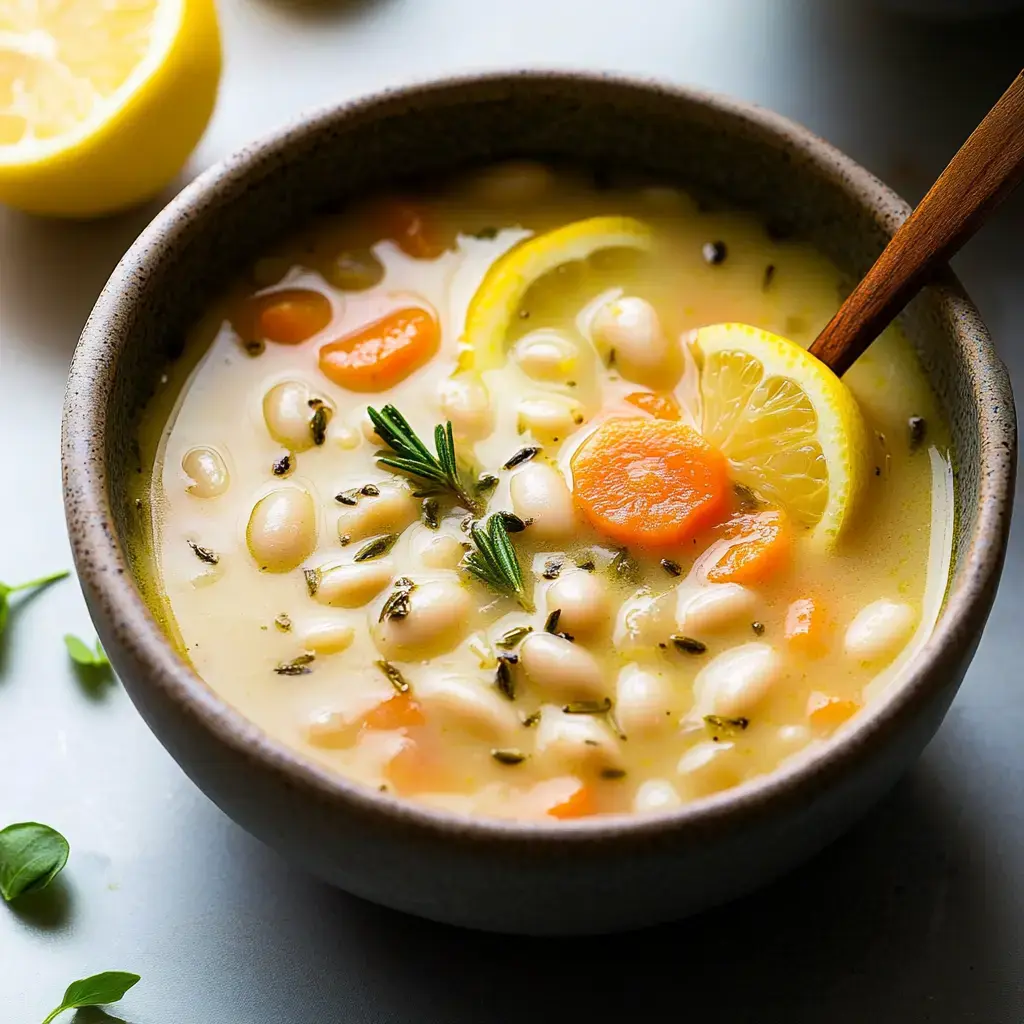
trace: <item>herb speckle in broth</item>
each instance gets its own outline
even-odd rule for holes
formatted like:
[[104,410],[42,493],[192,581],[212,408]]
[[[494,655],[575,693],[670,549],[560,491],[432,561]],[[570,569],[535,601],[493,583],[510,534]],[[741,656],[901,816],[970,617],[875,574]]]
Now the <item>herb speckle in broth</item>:
[[505,470],[510,470],[536,457],[543,449],[538,446],[528,446],[522,448],[518,451],[505,462],[502,467]]
[[496,748],[491,751],[492,758],[503,765],[517,765],[526,760],[527,755],[516,748]]
[[192,540],[188,540],[187,543],[199,560],[210,565],[218,565],[220,556],[210,549],[202,546]]
[[691,637],[679,634],[674,634],[669,638],[676,648],[681,651],[689,654],[698,655],[707,652],[707,645],[701,641]]
[[371,540],[361,547],[354,556],[354,562],[361,562],[378,558],[388,553],[398,540],[398,534],[387,534]]
[[322,571],[318,568],[304,570],[303,573],[309,595],[312,597],[317,593],[322,580]]
[[315,655],[311,653],[304,653],[289,661],[279,663],[274,669],[275,674],[287,676],[296,676],[308,674],[313,670],[309,667],[315,659]]
[[375,662],[376,665],[385,676],[397,692],[402,693],[407,693],[411,686],[399,669],[386,660],[380,659]]

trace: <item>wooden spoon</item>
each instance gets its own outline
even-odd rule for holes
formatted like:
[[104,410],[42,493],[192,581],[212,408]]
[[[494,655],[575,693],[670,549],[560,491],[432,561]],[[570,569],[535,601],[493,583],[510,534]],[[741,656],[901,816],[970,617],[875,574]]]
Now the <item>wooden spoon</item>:
[[933,271],[948,260],[974,233],[1024,176],[1024,71],[1014,81],[966,141],[845,302],[808,350],[841,376],[927,282]]

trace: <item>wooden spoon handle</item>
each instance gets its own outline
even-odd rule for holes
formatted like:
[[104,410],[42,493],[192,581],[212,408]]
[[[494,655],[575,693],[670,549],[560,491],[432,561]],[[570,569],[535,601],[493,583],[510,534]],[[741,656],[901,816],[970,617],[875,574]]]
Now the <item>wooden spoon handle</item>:
[[1022,71],[974,131],[905,223],[901,226],[872,267],[813,343],[809,351],[841,376],[921,288],[936,267],[944,262],[978,229],[987,216],[1024,177],[1024,75]]

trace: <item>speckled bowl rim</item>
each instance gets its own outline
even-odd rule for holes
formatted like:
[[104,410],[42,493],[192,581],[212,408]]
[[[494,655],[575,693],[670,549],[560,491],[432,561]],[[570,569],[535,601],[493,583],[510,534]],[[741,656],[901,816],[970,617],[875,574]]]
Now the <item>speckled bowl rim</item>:
[[797,123],[757,105],[708,92],[641,78],[588,72],[531,70],[468,75],[402,86],[347,103],[320,108],[230,156],[199,175],[154,218],[116,267],[87,321],[70,368],[62,442],[66,507],[73,554],[90,606],[111,610],[119,620],[109,625],[145,669],[148,677],[135,685],[158,688],[189,709],[197,724],[223,745],[350,813],[383,818],[411,830],[466,841],[526,844],[548,848],[600,841],[633,843],[685,830],[693,836],[734,826],[742,817],[761,817],[784,805],[809,802],[874,750],[892,730],[899,730],[945,685],[942,661],[956,662],[983,626],[1005,553],[1015,474],[1016,424],[1009,380],[974,307],[951,275],[934,289],[970,358],[968,387],[980,414],[979,510],[958,577],[934,631],[897,684],[826,745],[776,770],[663,815],[615,814],[549,824],[463,816],[396,798],[348,780],[269,736],[210,689],[172,646],[144,602],[114,530],[104,462],[106,423],[105,408],[125,336],[118,326],[133,305],[134,280],[187,234],[190,222],[205,214],[223,188],[243,182],[267,159],[351,116],[377,116],[418,101],[456,100],[460,92],[532,81],[577,87],[587,83],[655,93],[741,121],[774,135],[781,147],[813,166],[824,179],[854,196],[891,233],[911,208],[887,186],[838,150]]

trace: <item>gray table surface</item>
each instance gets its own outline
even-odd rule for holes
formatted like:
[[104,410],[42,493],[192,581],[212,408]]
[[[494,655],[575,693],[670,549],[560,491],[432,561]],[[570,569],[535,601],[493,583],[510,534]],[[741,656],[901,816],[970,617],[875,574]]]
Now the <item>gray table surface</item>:
[[[50,892],[0,911],[0,1023],[35,1024],[57,1003],[68,981],[104,969],[136,970],[144,979],[114,1011],[132,1024],[311,1024],[315,1022],[479,1022],[591,1018],[603,1009],[633,1020],[676,1019],[727,1022],[1017,1024],[1024,1020],[1024,692],[1020,665],[1024,521],[1018,520],[998,601],[971,671],[948,719],[918,766],[861,825],[808,866],[761,894],[691,921],[638,934],[591,940],[535,941],[469,934],[374,908],[296,872],[228,820],[192,786],[146,729],[117,683],[86,687],[69,668],[60,639],[67,630],[93,636],[75,583],[63,583],[19,606],[0,654],[0,823],[36,818],[61,828],[73,846],[70,866]],[[181,181],[243,143],[311,106],[417,78],[471,69],[530,66],[601,68],[661,77],[751,98],[800,120],[851,154],[914,200],[1021,66],[1024,17],[959,26],[924,25],[877,12],[869,4],[805,0],[378,0],[293,3],[271,0],[223,0],[226,71],[215,119]],[[58,435],[64,377],[80,327],[110,270],[160,204],[94,224],[53,223],[0,210],[0,434],[4,447],[0,505],[0,578],[10,582],[70,564],[60,498]],[[1020,388],[1024,381],[1024,199],[1021,193],[956,262]],[[110,1019],[87,1010],[77,1024]]]

